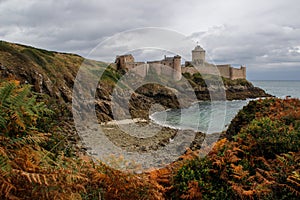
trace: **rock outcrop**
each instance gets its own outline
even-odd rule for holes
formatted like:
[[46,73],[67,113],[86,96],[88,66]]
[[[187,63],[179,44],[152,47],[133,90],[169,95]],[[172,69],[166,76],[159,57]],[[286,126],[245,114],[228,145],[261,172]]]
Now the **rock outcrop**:
[[[59,103],[64,104],[70,112],[71,110],[73,84],[80,66],[83,62],[84,58],[78,55],[54,52],[16,44],[0,41],[0,64],[1,62],[0,75],[1,78],[13,78],[21,81],[21,83],[32,85],[35,92],[47,94]],[[161,105],[166,108],[178,108],[183,105],[179,103],[177,94],[183,91],[196,94],[198,100],[210,100],[209,90],[198,75],[194,75],[186,77],[194,89],[189,92],[186,83],[179,86],[179,89],[152,84],[148,84],[138,88],[136,91],[132,92],[129,104],[129,111],[132,117],[148,118],[150,106],[156,103]],[[94,61],[87,62],[92,70],[106,70],[98,86],[95,98],[95,102],[88,102],[95,105],[97,114],[99,121],[109,121],[113,119],[111,96],[115,87],[116,81],[123,75],[112,67],[107,68],[107,64],[102,62]],[[261,89],[255,87],[245,79],[239,83],[238,80],[230,81],[224,79],[224,87],[227,100],[253,98],[270,96]],[[120,98],[128,93],[130,89],[119,89],[118,94]],[[189,95],[187,95],[179,98],[185,98]],[[119,107],[125,107],[120,104]],[[113,102],[114,104],[119,102]]]

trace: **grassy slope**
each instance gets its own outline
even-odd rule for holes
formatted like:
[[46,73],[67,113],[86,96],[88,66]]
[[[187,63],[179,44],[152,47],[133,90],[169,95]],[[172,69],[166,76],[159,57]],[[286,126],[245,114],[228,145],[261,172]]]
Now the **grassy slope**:
[[[78,55],[49,51],[32,47],[0,41],[0,62],[6,68],[0,72],[1,77],[9,76],[14,77],[24,83],[25,81],[34,86],[34,91],[45,93],[63,102],[71,102],[72,87],[79,68],[83,64],[84,58]],[[104,62],[88,61],[87,66],[92,70],[103,70],[106,65]]]

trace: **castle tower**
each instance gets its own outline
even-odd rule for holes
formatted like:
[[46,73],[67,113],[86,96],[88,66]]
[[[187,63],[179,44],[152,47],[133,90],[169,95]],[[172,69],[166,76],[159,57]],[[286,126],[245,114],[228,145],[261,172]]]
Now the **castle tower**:
[[173,67],[174,71],[173,72],[173,76],[174,80],[180,80],[182,75],[181,72],[181,56],[177,55],[175,57],[174,55],[173,63]]
[[243,64],[241,67],[241,69],[243,74],[243,78],[246,79],[246,68]]
[[117,69],[123,69],[128,70],[133,68],[134,66],[134,61],[135,63],[134,57],[130,54],[126,55],[116,56],[116,58],[115,62],[117,66]]
[[192,49],[192,62],[195,64],[203,64],[205,61],[205,50],[199,45],[197,45],[194,49],[193,51]]

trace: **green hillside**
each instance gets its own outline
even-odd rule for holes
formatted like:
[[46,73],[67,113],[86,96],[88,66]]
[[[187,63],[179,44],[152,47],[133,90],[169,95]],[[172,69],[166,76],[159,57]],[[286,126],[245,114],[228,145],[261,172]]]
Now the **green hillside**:
[[[73,54],[62,53],[44,50],[32,47],[0,41],[0,62],[2,65],[2,69],[0,72],[0,77],[13,77],[21,81],[21,83],[27,83],[33,85],[36,92],[44,93],[63,101],[70,102],[71,100],[72,89],[78,70],[84,59],[83,57]],[[107,65],[101,62],[90,61],[92,66],[98,69]]]

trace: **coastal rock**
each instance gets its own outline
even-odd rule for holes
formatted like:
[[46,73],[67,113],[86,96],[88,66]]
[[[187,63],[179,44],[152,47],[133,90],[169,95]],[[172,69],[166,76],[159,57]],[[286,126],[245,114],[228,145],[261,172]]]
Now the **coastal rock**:
[[[71,111],[73,86],[78,70],[84,59],[82,57],[72,54],[65,54],[37,49],[30,47],[13,45],[4,42],[0,44],[6,47],[0,49],[0,57],[1,65],[6,66],[1,71],[0,75],[2,78],[9,77],[14,77],[23,83],[27,83],[33,85],[36,92],[44,93],[55,99],[61,104],[65,104],[67,108]],[[111,80],[107,79],[99,82],[95,96],[96,110],[99,121],[105,121],[113,119],[111,107],[115,104],[121,108],[118,114],[122,115],[130,113],[134,119],[136,117],[148,119],[149,114],[149,110],[153,104],[159,104],[165,108],[176,108],[189,106],[192,102],[189,101],[189,96],[196,95],[198,100],[211,100],[210,96],[209,89],[213,91],[219,89],[212,86],[208,89],[203,81],[196,77],[190,75],[185,78],[190,82],[177,83],[176,89],[169,86],[164,86],[157,84],[147,84],[140,87],[134,92],[124,86],[115,88],[116,84]],[[253,98],[270,96],[261,89],[255,87],[249,82],[245,80],[224,80],[224,87],[226,94],[228,100]],[[85,64],[93,71],[101,69],[102,62],[90,61]],[[112,67],[106,68],[107,72],[112,79],[122,75]],[[131,97],[129,102],[117,101],[111,102],[113,91],[117,98],[122,100],[127,96]],[[85,93],[89,87],[88,83],[79,92],[83,101]],[[33,59],[32,55],[36,56]]]
[[[90,86],[88,81],[82,83],[83,85],[73,106],[80,108],[80,104],[84,104],[90,106],[95,106],[96,110],[96,114],[99,122],[106,122],[114,119],[112,110],[112,106],[123,108],[116,111],[118,115],[130,114],[131,118],[136,118],[149,119],[149,111],[152,105],[157,104],[161,105],[165,110],[169,108],[174,109],[191,105],[194,102],[189,101],[189,96],[194,95],[198,98],[194,100],[211,100],[208,88],[200,77],[187,77],[187,82],[182,83],[178,82],[176,89],[169,85],[167,87],[157,84],[147,84],[140,87],[134,92],[127,84],[116,86],[122,74],[113,67],[107,68],[107,63],[95,61],[90,61],[86,63],[86,73],[96,74],[100,71],[105,71],[106,77],[101,79],[96,89],[95,97],[95,101],[85,100],[85,95],[89,92]],[[2,66],[0,73],[0,78],[13,78],[18,80],[22,83],[33,85],[33,91],[48,95],[58,109],[63,110],[62,115],[68,114],[68,120],[72,121],[72,114],[73,86],[78,71],[84,60],[84,58],[77,55],[48,51],[26,46],[0,42],[0,61]],[[253,86],[251,83],[245,80],[228,80],[224,79],[224,84],[221,89],[225,89],[226,97],[228,100],[264,97],[270,96],[261,89]],[[127,145],[134,146],[138,144],[137,150],[144,145],[146,149],[158,149],[162,146],[168,144],[170,138],[176,134],[176,131],[169,129],[164,129],[162,136],[158,135],[152,138],[151,142],[142,139],[138,140],[134,138],[116,134],[116,141],[129,148]],[[200,134],[196,139],[195,145],[201,142],[203,136]],[[66,134],[72,135],[76,134],[76,130],[67,127],[65,128],[72,130]],[[130,96],[129,102],[121,101],[123,98]],[[112,101],[112,94],[115,94],[118,100]],[[220,88],[211,86],[210,90],[217,90]],[[184,99],[186,103],[179,101]],[[64,112],[66,108],[69,112]],[[70,139],[73,143],[75,139]]]

